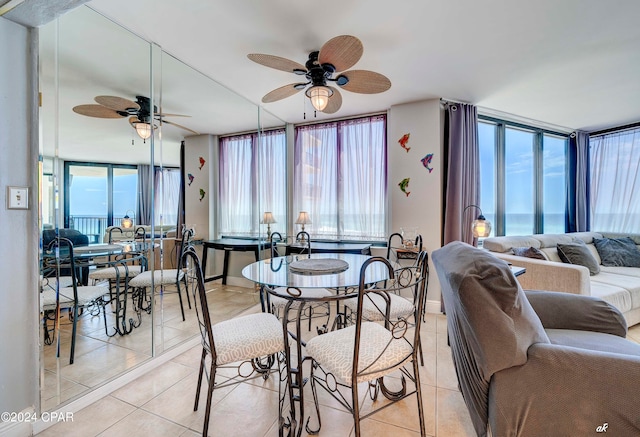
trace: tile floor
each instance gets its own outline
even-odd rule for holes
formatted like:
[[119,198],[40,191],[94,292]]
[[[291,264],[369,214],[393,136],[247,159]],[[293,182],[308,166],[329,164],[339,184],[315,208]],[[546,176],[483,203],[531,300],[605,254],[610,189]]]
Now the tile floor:
[[[197,346],[75,414],[73,422],[60,423],[39,433],[38,437],[65,435],[86,437],[95,436],[197,436],[201,434],[206,396],[201,396],[198,412],[193,412],[193,406],[201,348]],[[469,416],[459,391],[446,336],[446,319],[444,315],[428,314],[422,328],[425,366],[421,368],[421,375],[427,436],[458,437],[475,435]],[[210,436],[274,437],[278,435],[277,420],[278,395],[275,374],[268,381],[258,379],[215,391],[209,431]],[[388,436],[401,437],[418,436],[418,420],[415,411],[415,397],[410,398],[364,421],[362,426],[363,434],[369,437]],[[352,416],[337,408],[335,403],[321,395],[321,411],[322,427],[319,436],[353,436]],[[640,343],[640,324],[629,330],[628,338]],[[255,307],[248,311],[256,311]]]

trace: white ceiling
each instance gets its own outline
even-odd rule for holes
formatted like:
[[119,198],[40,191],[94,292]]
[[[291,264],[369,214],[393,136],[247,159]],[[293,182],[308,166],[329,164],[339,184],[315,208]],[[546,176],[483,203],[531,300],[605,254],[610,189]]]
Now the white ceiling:
[[[595,130],[640,121],[640,2],[636,0],[603,1],[599,0],[457,0],[453,1],[415,0],[392,2],[385,0],[325,0],[321,2],[304,0],[241,0],[227,1],[180,0],[92,0],[89,5],[142,36],[161,45],[165,50],[257,104],[267,92],[280,86],[298,81],[296,76],[256,64],[247,59],[247,53],[265,53],[284,57],[304,64],[310,51],[318,50],[325,41],[337,35],[350,34],[359,37],[365,46],[364,55],[354,68],[378,71],[391,79],[392,89],[379,95],[359,95],[343,91],[343,108],[331,117],[338,117],[384,110],[395,104],[439,97],[472,103],[479,106],[571,129]],[[281,101],[263,106],[287,122],[303,122],[304,96],[300,93]]]
[[[474,103],[482,110],[542,122],[560,129],[593,131],[640,121],[640,0],[562,0],[408,1],[365,0],[311,2],[306,0],[208,0],[93,0],[86,5],[132,31],[133,35],[82,7],[60,17],[59,25],[60,90],[57,105],[60,129],[58,141],[54,137],[55,109],[52,105],[54,22],[41,27],[41,85],[43,92],[43,128],[45,149],[58,145],[60,157],[109,162],[149,162],[149,142],[143,144],[125,120],[94,119],[73,113],[71,107],[92,102],[95,95],[114,95],[135,100],[136,94],[149,95],[149,47],[138,36],[155,43],[184,63],[163,55],[161,75],[153,79],[162,85],[161,112],[187,114],[192,117],[169,119],[202,133],[225,134],[254,129],[260,124],[265,127],[314,120],[312,108],[302,92],[275,103],[261,104],[262,96],[275,88],[299,81],[299,76],[258,65],[245,57],[248,53],[274,54],[304,64],[309,54],[335,35],[356,35],[364,44],[364,55],[353,68],[371,70],[387,75],[393,84],[389,92],[367,96],[343,91],[343,107],[334,115],[317,114],[317,120],[384,111],[397,104],[435,98]],[[178,164],[178,144],[188,132],[166,125],[162,128],[163,162],[168,165]]]

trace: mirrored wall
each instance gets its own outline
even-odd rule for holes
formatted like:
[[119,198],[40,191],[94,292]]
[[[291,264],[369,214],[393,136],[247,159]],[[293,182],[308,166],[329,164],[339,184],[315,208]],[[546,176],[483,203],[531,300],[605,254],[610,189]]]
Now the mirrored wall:
[[[63,235],[73,242],[77,257],[87,262],[77,269],[77,283],[94,284],[95,271],[118,257],[104,251],[106,246],[125,245],[141,238],[147,244],[130,250],[144,257],[149,270],[176,269],[180,249],[179,222],[196,230],[196,240],[217,238],[215,226],[216,208],[217,146],[218,136],[284,126],[283,122],[145,40],[83,5],[40,29],[40,171],[41,255],[44,260],[51,240]],[[63,271],[58,269],[59,286],[52,286],[59,305],[41,298],[41,410],[49,410],[102,385],[159,354],[198,335],[196,316],[183,292],[182,307],[174,286],[161,295],[147,290],[145,295],[130,293],[126,287],[109,286],[97,279],[95,283],[108,286],[100,304],[79,308],[77,318],[64,302]],[[254,295],[245,298],[211,282],[209,295],[220,297],[220,318],[236,314],[257,302]],[[199,165],[193,181],[185,180],[185,214],[180,220],[179,187],[186,170],[181,172],[181,159],[187,166]],[[108,232],[115,226],[125,230]],[[198,196],[194,207],[188,202]],[[71,344],[75,348],[71,364]],[[125,227],[131,219],[131,232]],[[73,319],[77,330],[73,336]],[[131,266],[140,264],[138,258]]]

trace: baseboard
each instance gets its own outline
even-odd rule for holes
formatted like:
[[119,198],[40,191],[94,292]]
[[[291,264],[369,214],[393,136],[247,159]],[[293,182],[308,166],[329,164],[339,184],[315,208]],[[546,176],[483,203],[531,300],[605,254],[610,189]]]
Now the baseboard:
[[[75,413],[97,401],[107,396],[113,392],[127,385],[139,377],[144,375],[149,372],[201,343],[201,338],[198,334],[197,336],[168,350],[156,357],[149,360],[134,368],[120,377],[92,390],[85,395],[55,410],[48,411],[51,413],[56,412],[59,416],[68,413]],[[30,425],[27,434],[7,434],[7,436],[29,436],[34,435],[48,428],[57,422],[46,422],[39,420],[33,424],[33,430]],[[2,427],[0,424],[0,436],[4,436]]]
[[[21,421],[11,422],[6,421],[0,422],[0,436],[7,437],[28,437],[33,435],[32,426],[34,425],[28,420],[19,420]],[[31,407],[19,412],[17,418],[35,418],[35,409]]]

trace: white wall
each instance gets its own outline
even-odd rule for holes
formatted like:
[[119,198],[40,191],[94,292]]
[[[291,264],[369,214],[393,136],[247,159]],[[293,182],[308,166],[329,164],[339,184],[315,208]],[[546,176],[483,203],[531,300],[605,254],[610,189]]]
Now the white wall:
[[[389,112],[388,121],[388,194],[390,210],[390,232],[399,232],[401,227],[416,226],[423,238],[424,248],[430,254],[441,246],[442,218],[442,119],[439,99],[392,106]],[[428,311],[439,311],[440,285],[430,260],[430,274],[427,298],[428,302]],[[428,168],[434,168],[430,173],[420,160],[428,154],[434,154]],[[400,190],[399,183],[409,177],[408,196]],[[404,134],[410,134],[407,144],[408,152],[398,143]]]
[[[37,214],[38,210],[37,147],[37,119],[36,78],[37,30],[31,30],[0,17],[0,142],[0,191],[1,195],[0,212],[0,251],[0,294],[3,303],[0,307],[0,354],[2,361],[0,368],[0,412],[18,412],[35,408],[39,402],[39,353],[38,320],[35,316],[39,312],[37,296],[38,246]],[[30,186],[29,210],[8,210],[6,200],[7,186]],[[31,427],[0,423],[0,435],[29,435]]]

